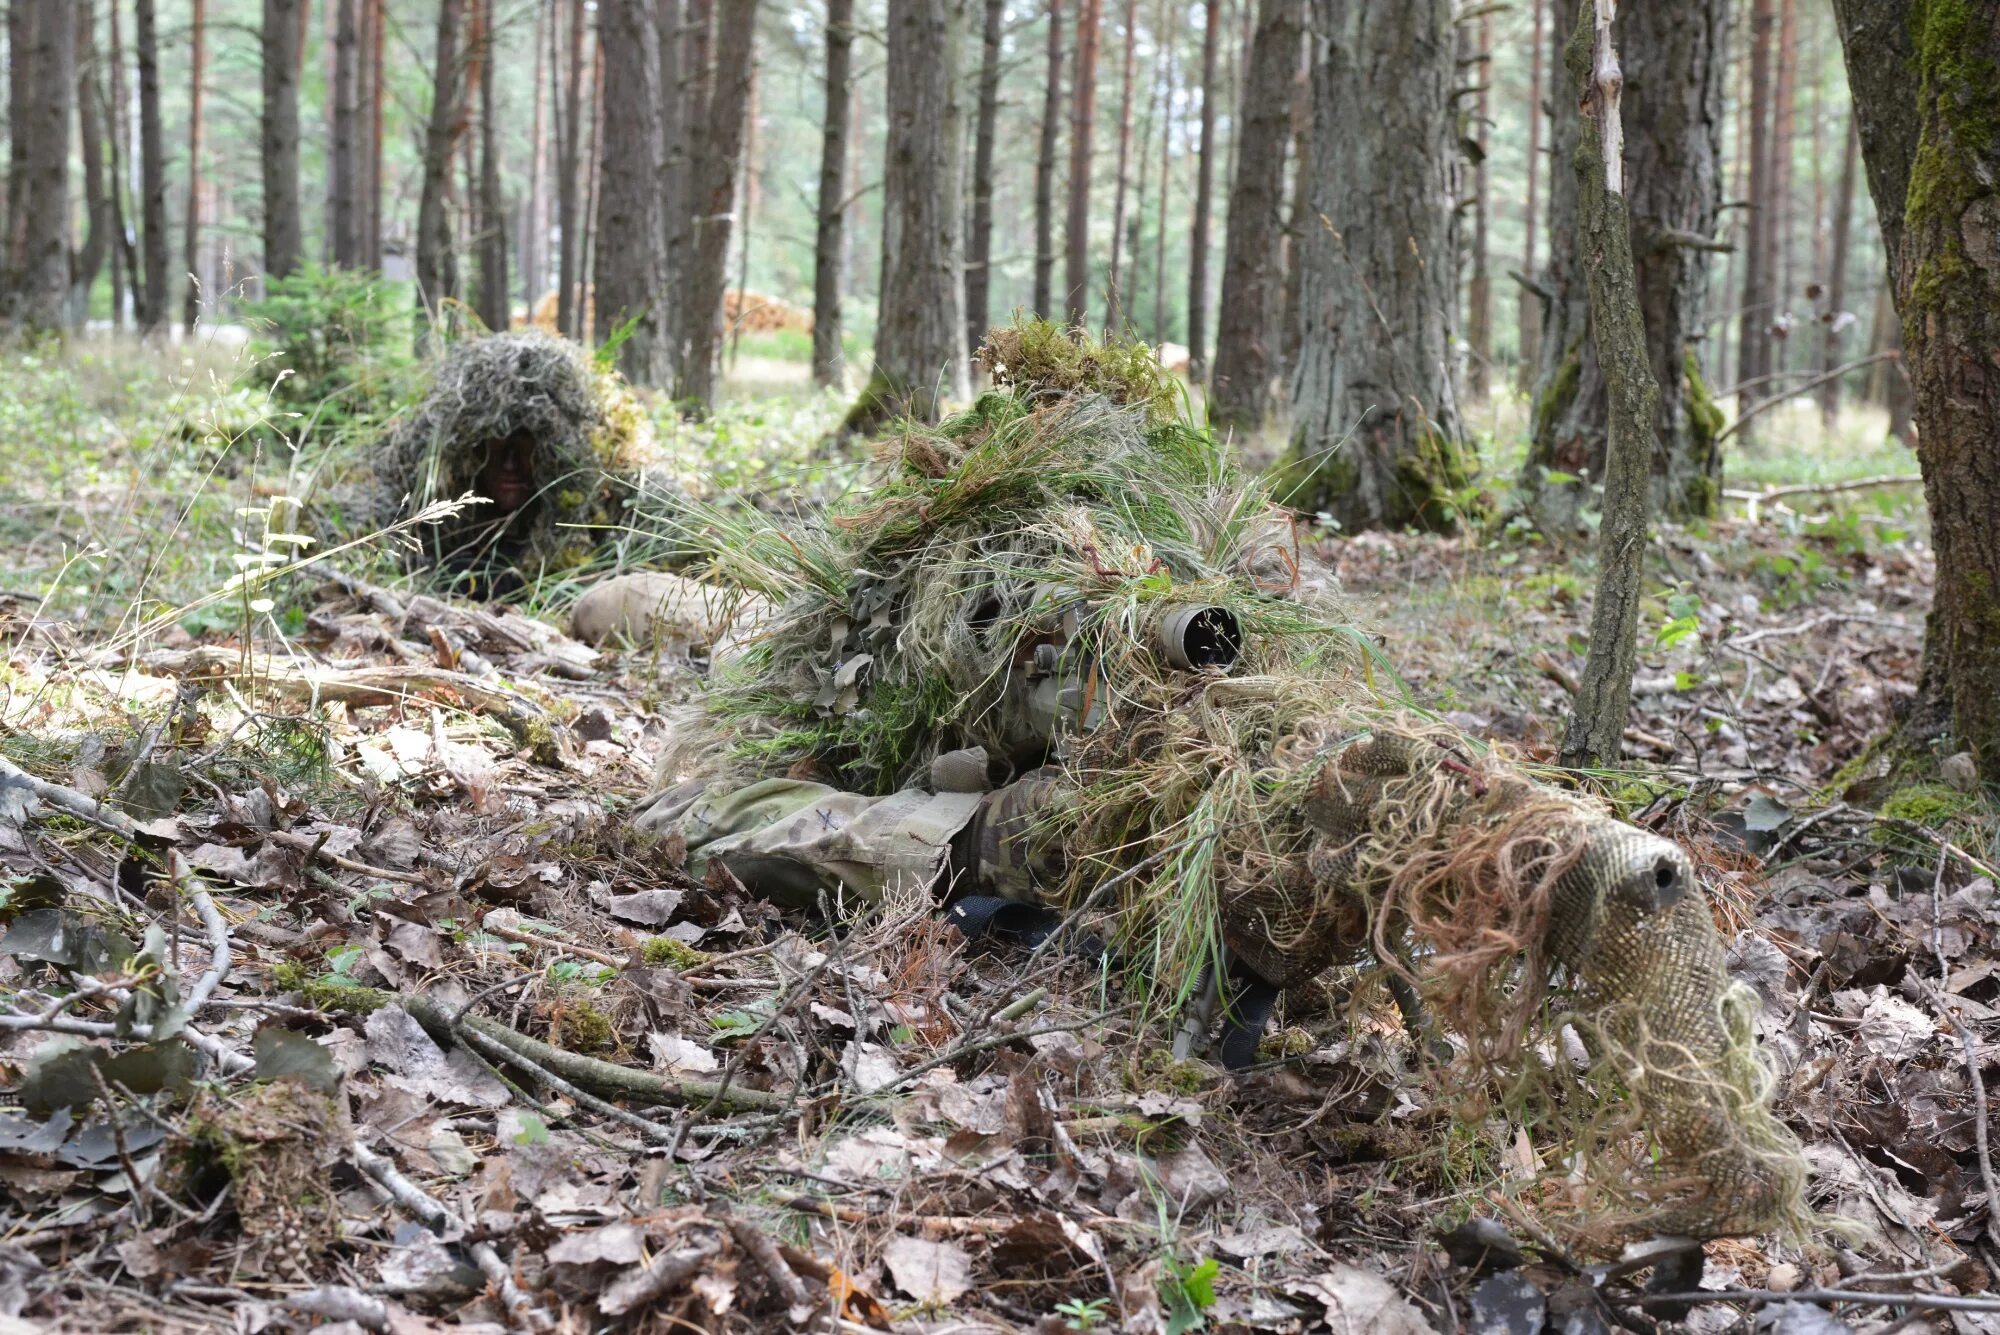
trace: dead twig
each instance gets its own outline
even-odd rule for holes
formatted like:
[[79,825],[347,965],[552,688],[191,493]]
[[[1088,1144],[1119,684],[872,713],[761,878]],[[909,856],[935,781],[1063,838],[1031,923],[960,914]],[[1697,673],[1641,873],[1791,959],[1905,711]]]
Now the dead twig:
[[1993,1313],[2000,1313],[2000,1297],[1932,1294],[1911,1291],[1881,1292],[1812,1288],[1785,1291],[1766,1289],[1735,1288],[1723,1290],[1680,1293],[1606,1295],[1617,1305],[1645,1307],[1711,1303],[1763,1303],[1796,1302],[1828,1305],[1846,1303],[1867,1306],[1905,1306],[1917,1309]]
[[[463,1238],[469,1227],[450,1210],[401,1173],[392,1163],[357,1142],[352,1147],[353,1159],[362,1172],[379,1185],[399,1208],[443,1238]],[[515,1283],[511,1269],[487,1241],[471,1244],[470,1253],[518,1327],[537,1333],[552,1331],[555,1325]]]
[[[559,1049],[483,1016],[467,1015],[458,1021],[459,1026],[478,1033],[574,1083],[606,1096],[669,1104],[703,1104],[774,1111],[789,1107],[789,1097],[769,1091],[725,1087],[721,1082],[663,1076]],[[323,1010],[363,1015],[389,1005],[406,1010],[440,1044],[457,1043],[451,1011],[431,997],[363,987],[317,988],[310,999]]]

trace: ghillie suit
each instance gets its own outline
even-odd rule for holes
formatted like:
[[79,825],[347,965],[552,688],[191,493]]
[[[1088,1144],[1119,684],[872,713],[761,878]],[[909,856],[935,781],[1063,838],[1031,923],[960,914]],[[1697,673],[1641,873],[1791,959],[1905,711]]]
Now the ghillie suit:
[[[1112,950],[1160,1014],[1230,977],[1237,1011],[1224,1056],[1247,1057],[1272,995],[1333,965],[1373,958],[1464,1039],[1464,1089],[1496,1089],[1510,1114],[1566,1133],[1579,1171],[1563,1192],[1577,1236],[1603,1242],[1649,1229],[1711,1236],[1803,1221],[1797,1144],[1768,1110],[1771,1080],[1752,1043],[1749,992],[1726,978],[1717,931],[1682,850],[1543,783],[1400,701],[1372,644],[1307,577],[1291,527],[1205,433],[1164,417],[1149,395],[1044,394],[1020,384],[933,430],[911,429],[892,443],[900,471],[820,527],[716,533],[716,574],[779,601],[777,614],[683,716],[640,826],[684,838],[694,863],[719,862],[759,892],[797,900],[915,896],[948,879],[951,893],[1078,914],[1110,910]],[[1577,1059],[1555,1038],[1577,1035]]]
[[493,572],[511,566],[529,575],[582,564],[596,542],[587,529],[620,522],[631,476],[645,461],[652,430],[644,408],[612,371],[598,369],[580,346],[533,329],[453,343],[438,362],[423,399],[398,420],[381,446],[376,473],[389,502],[404,512],[471,493],[486,498],[423,534],[417,560],[455,572]]

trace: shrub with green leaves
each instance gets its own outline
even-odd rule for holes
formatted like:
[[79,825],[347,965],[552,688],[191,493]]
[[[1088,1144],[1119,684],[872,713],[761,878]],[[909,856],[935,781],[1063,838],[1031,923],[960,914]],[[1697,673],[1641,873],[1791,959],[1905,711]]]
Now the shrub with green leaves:
[[332,431],[357,421],[379,418],[408,395],[416,362],[410,350],[409,311],[397,288],[372,274],[307,265],[288,277],[268,280],[265,298],[246,307],[245,318],[257,332],[265,357],[260,369],[271,380],[273,399],[279,407],[301,415],[286,432],[296,440],[313,431]]

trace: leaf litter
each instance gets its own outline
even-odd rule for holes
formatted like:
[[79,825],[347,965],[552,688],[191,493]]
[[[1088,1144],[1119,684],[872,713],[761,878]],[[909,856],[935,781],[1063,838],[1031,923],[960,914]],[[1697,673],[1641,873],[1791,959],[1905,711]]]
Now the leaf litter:
[[[231,643],[80,658],[16,627],[4,754],[21,771],[117,809],[116,821],[83,815],[0,772],[0,856],[9,876],[0,972],[16,1020],[0,1040],[17,1107],[0,1110],[0,1317],[30,1330],[758,1330],[796,1328],[1187,1331],[1651,1329],[1645,1275],[1721,1290],[1856,1295],[1762,1307],[1766,1329],[1987,1329],[1991,1317],[1868,1299],[1984,1292],[1997,1263],[1973,1084],[1997,1075],[1992,849],[1957,850],[1955,825],[1881,817],[1867,750],[1916,676],[1925,556],[1896,543],[1821,561],[1807,602],[1787,569],[1810,544],[1768,526],[1721,524],[1703,543],[1669,533],[1660,560],[1702,570],[1700,607],[1657,607],[1663,632],[1644,654],[1628,745],[1652,764],[1621,795],[1637,818],[1695,849],[1735,939],[1731,965],[1764,997],[1759,1036],[1783,1058],[1782,1111],[1811,1147],[1816,1204],[1848,1222],[1811,1240],[1719,1240],[1687,1263],[1586,1264],[1539,1235],[1526,1197],[1550,1149],[1519,1126],[1456,1129],[1386,996],[1346,972],[1288,994],[1259,1068],[1240,1078],[1154,1050],[1079,962],[968,948],[932,917],[880,917],[840,929],[775,911],[723,874],[698,883],[622,826],[694,667],[589,648],[532,619],[338,579],[320,592],[283,670]],[[1453,723],[1537,754],[1554,744],[1588,611],[1556,554],[1506,560],[1468,540],[1362,534],[1327,548],[1421,692],[1447,703]],[[1683,1304],[1690,1329],[1734,1329],[1740,1306]],[[199,885],[226,926],[223,969],[191,889]]]

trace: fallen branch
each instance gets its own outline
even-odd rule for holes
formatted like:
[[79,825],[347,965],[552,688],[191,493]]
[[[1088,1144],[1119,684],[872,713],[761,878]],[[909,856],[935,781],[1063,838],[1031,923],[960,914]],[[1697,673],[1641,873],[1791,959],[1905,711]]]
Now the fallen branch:
[[493,1058],[512,1066],[551,1089],[572,1099],[580,1105],[632,1128],[654,1143],[670,1144],[675,1136],[673,1130],[601,1099],[544,1067],[507,1045],[466,1026],[459,1031],[460,1036],[473,1047]]
[[597,1305],[600,1312],[610,1316],[617,1316],[649,1304],[691,1278],[702,1269],[719,1248],[714,1245],[686,1247],[659,1255],[644,1269],[614,1282],[598,1297]]
[[1797,495],[1832,495],[1881,487],[1922,485],[1921,474],[1888,474],[1821,483],[1787,484],[1758,491],[1724,488],[1721,493],[1725,498],[1747,501],[1753,521],[1760,506],[1785,497]]
[[[556,1048],[483,1016],[468,1015],[458,1019],[458,1025],[483,1036],[555,1074],[603,1096],[661,1104],[697,1104],[715,1102],[716,1106],[780,1111],[791,1105],[788,1096],[768,1091],[723,1087],[721,1082],[663,1076]],[[306,999],[323,1011],[362,1015],[394,1005],[409,1013],[442,1046],[458,1041],[452,1013],[431,997],[356,986],[322,985],[308,989]]]
[[[398,1207],[443,1238],[462,1238],[469,1231],[467,1224],[396,1169],[392,1163],[357,1142],[351,1148],[356,1165],[385,1191]],[[468,1248],[473,1258],[518,1326],[534,1332],[553,1331],[554,1324],[514,1282],[511,1268],[488,1242],[477,1242]]]
[[775,1240],[746,1219],[732,1215],[724,1215],[723,1221],[731,1237],[755,1263],[794,1311],[810,1311],[819,1304],[782,1256]]
[[1753,404],[1739,415],[1737,419],[1715,435],[1712,444],[1717,446],[1744,427],[1752,420],[1769,409],[1803,395],[1822,385],[1853,371],[1880,361],[1899,358],[1900,351],[1888,350],[1848,362],[1781,391],[1770,397]]
[[299,1293],[282,1296],[281,1302],[290,1310],[336,1322],[351,1322],[371,1331],[387,1331],[390,1327],[390,1310],[387,1301],[346,1285],[325,1285]]
[[270,841],[306,854],[310,858],[349,872],[373,878],[428,888],[433,882],[421,874],[374,866],[333,853],[324,848],[323,841],[310,839],[289,831],[272,830],[260,832],[262,837]]
[[249,657],[221,646],[206,646],[190,650],[157,652],[140,658],[136,665],[151,674],[207,681],[247,681],[280,698],[303,704],[341,703],[353,708],[400,706],[415,700],[427,700],[490,716],[503,724],[521,745],[543,751],[555,747],[557,734],[547,712],[520,694],[460,672],[412,664],[337,669],[302,665],[266,655]]

